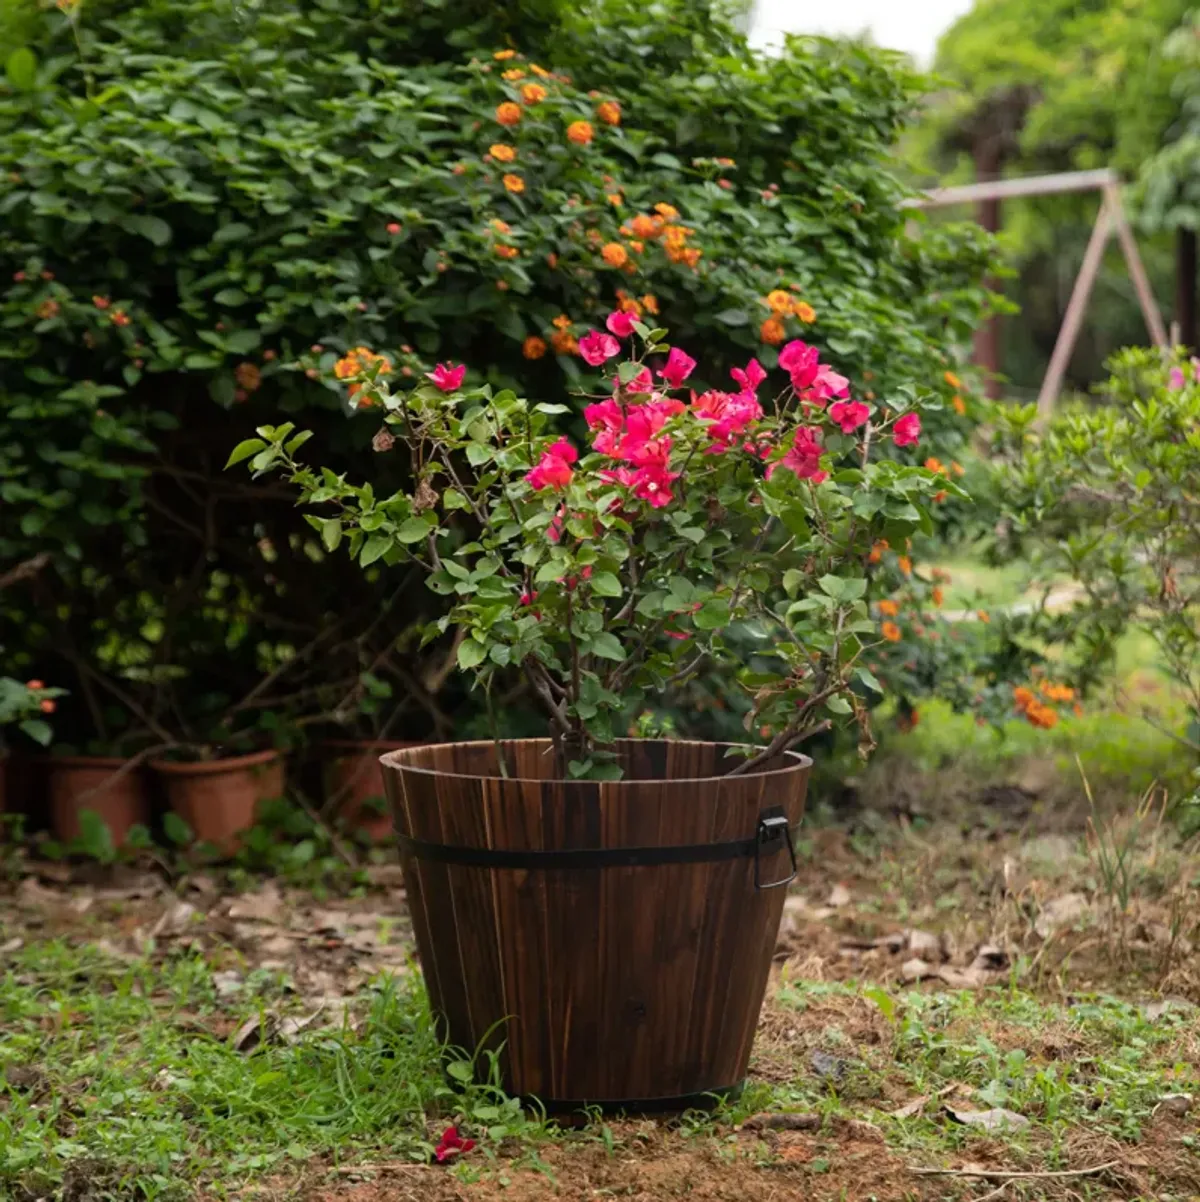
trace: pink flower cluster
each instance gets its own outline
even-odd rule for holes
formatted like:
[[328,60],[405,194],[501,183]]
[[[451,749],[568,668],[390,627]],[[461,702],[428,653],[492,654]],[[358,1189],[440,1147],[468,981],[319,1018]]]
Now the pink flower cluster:
[[799,340],[794,340],[781,349],[779,356],[779,367],[790,374],[792,386],[803,401],[823,409],[831,399],[845,398],[849,396],[849,381],[830,367],[819,362],[819,350]]

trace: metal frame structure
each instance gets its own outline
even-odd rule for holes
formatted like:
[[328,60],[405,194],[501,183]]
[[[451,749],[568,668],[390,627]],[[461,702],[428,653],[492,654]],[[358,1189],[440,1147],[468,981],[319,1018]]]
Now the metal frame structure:
[[995,200],[1084,191],[1100,191],[1100,207],[1038,397],[1039,419],[1046,420],[1053,411],[1109,238],[1115,230],[1132,280],[1149,336],[1156,347],[1167,349],[1167,334],[1121,201],[1119,176],[1112,169],[1103,169],[994,181],[931,190],[926,195],[903,201],[904,207],[924,209],[989,200]]

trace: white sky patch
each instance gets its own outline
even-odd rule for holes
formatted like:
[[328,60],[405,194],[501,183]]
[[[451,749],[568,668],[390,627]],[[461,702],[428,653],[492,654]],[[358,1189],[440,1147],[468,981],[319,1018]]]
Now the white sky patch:
[[938,38],[960,16],[971,8],[973,0],[756,0],[750,35],[751,44],[764,48],[780,42],[784,33],[808,33],[832,36],[857,36],[866,32],[875,45],[908,52],[922,68],[931,65]]

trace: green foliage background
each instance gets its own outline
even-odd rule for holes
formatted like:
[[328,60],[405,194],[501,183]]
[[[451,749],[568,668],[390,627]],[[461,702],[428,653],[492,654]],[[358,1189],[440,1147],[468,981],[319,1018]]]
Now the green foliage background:
[[[389,734],[448,734],[462,708],[437,646],[419,653],[411,632],[437,603],[415,580],[330,562],[284,490],[223,475],[228,450],[257,425],[289,415],[317,430],[328,462],[390,486],[401,469],[366,450],[375,422],[352,408],[328,371],[345,349],[364,344],[416,372],[442,358],[468,362],[474,374],[540,399],[558,399],[579,373],[572,356],[523,357],[521,344],[565,312],[579,334],[613,306],[618,287],[654,295],[677,340],[704,349],[712,377],[753,354],[774,361],[757,336],[768,289],[789,284],[818,312],[809,336],[863,389],[882,397],[903,381],[943,392],[942,371],[982,309],[986,241],[970,227],[936,226],[910,240],[898,204],[906,191],[885,162],[924,85],[895,59],[860,47],[794,43],[778,60],[757,59],[720,7],[685,3],[403,3],[84,0],[78,8],[7,7],[2,25],[7,72],[0,103],[0,561],[50,550],[53,564],[2,604],[3,636],[18,671],[70,687],[59,736],[72,745],[280,741],[299,720],[351,723],[387,693],[403,703]],[[675,205],[703,256],[694,271],[649,248],[633,277],[609,268],[597,252],[631,215],[661,201]],[[510,193],[483,154],[507,133],[493,118],[496,104],[520,97],[491,55],[510,46],[563,76],[512,134],[526,191]],[[972,425],[947,407],[926,443],[954,455]],[[566,124],[587,118],[596,126],[590,147],[567,142]],[[509,223],[518,258],[498,258],[495,220]],[[619,129],[595,121],[600,97],[622,104]]]

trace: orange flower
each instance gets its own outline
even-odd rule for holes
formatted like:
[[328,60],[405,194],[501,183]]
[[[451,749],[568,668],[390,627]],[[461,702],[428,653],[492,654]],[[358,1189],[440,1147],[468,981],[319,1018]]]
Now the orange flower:
[[617,268],[623,267],[628,260],[628,253],[620,243],[610,242],[604,245],[601,251],[601,255],[604,261],[610,266]]
[[814,309],[808,304],[801,300],[796,300],[793,304],[792,311],[796,318],[806,324],[810,324],[816,320],[816,314]]
[[962,397],[956,394],[952,398],[951,402],[952,406],[958,415],[965,416],[967,407]]
[[883,552],[890,548],[887,540],[878,540],[871,548],[868,557],[868,563],[876,564],[881,561]]
[[42,690],[46,687],[43,681],[39,679],[32,679],[26,682],[26,688],[32,691],[38,691]]
[[552,320],[552,325],[560,331],[565,330],[572,324],[571,320],[566,314],[561,314]]
[[883,638],[888,641],[895,642],[901,641],[902,633],[899,627],[893,622],[886,621],[881,624],[880,630]]
[[536,75],[541,78],[552,78],[552,73],[551,72],[534,63],[530,63],[530,70]]
[[511,230],[511,226],[505,221],[501,219],[492,219],[491,226],[497,233],[508,234]]
[[248,362],[242,362],[235,370],[234,375],[239,386],[248,392],[252,392],[258,389],[261,383],[261,372],[255,364]]
[[1051,729],[1058,724],[1058,714],[1054,709],[1034,700],[1025,710],[1025,716],[1031,725],[1043,729]]
[[520,92],[523,102],[527,105],[531,106],[540,102],[546,98],[547,94],[546,88],[539,84],[529,83],[521,87]]
[[588,121],[578,120],[568,126],[566,133],[568,140],[578,145],[587,145],[593,140],[593,127]]
[[92,300],[94,305],[97,309],[102,311],[108,309],[110,305],[109,299],[105,297],[97,295],[93,295]]
[[519,252],[517,247],[501,244],[497,244],[495,248],[495,253],[500,257],[504,259],[513,259],[517,257]]
[[772,312],[781,316],[788,316],[792,311],[793,299],[789,293],[779,288],[768,293],[765,302]]
[[509,163],[515,160],[517,156],[517,152],[515,148],[506,144],[496,143],[489,147],[489,153],[495,160],[505,163]]
[[49,714],[55,712],[56,708],[56,702],[52,699],[43,699],[39,704],[39,708],[41,712]]
[[567,331],[561,329],[551,336],[550,343],[556,353],[562,355],[572,355],[578,353],[578,343],[574,336]]
[[894,600],[888,599],[884,599],[878,602],[878,606],[879,612],[889,617],[894,617],[898,615],[899,610],[898,605]]
[[35,310],[36,316],[42,319],[50,319],[58,315],[60,308],[58,302],[51,299],[48,299],[39,304]]
[[646,312],[656,316],[659,312],[659,307],[656,297],[648,293],[641,298],[641,302]]
[[493,58],[498,61],[504,61],[512,59],[517,52],[513,49],[503,49],[494,53]]
[[685,227],[677,225],[667,225],[663,231],[663,241],[668,250],[680,251],[685,247],[690,231]]
[[521,121],[521,108],[513,102],[503,102],[495,109],[495,119],[499,124],[510,127],[515,126]]
[[683,250],[680,256],[681,260],[690,267],[694,268],[701,257],[703,252],[700,248],[690,247]]
[[607,201],[612,205],[618,207],[623,204],[623,198],[620,193],[611,193],[606,196]]
[[525,190],[525,182],[521,176],[512,173],[508,173],[503,176],[502,182],[505,188],[511,193],[520,194]]
[[911,575],[912,569],[911,559],[906,555],[902,555],[897,558],[897,566],[903,575],[907,576]]
[[525,70],[518,68],[512,68],[502,73],[502,78],[507,81],[512,82],[522,79],[525,75]]
[[979,621],[985,624],[989,624],[991,620],[987,611],[981,609],[976,611],[976,615]]
[[931,596],[933,603],[936,607],[940,607],[943,603],[944,597],[943,589],[939,586],[935,586],[932,590]]
[[115,325],[121,327],[128,326],[131,320],[123,310],[117,309],[112,312],[110,321]]
[[1031,705],[1036,704],[1036,698],[1033,692],[1025,686],[1016,686],[1013,690],[1013,697],[1015,707],[1023,712]]
[[948,386],[957,392],[962,388],[962,384],[959,378],[951,371],[946,371],[943,378]]
[[1055,684],[1048,682],[1042,682],[1039,689],[1047,699],[1054,702],[1070,702],[1075,700],[1075,690],[1068,686]]
[[633,314],[640,317],[643,311],[643,305],[636,299],[623,290],[618,290],[617,293],[618,300],[617,305],[618,310],[624,312]]
[[522,348],[522,353],[525,358],[529,360],[536,360],[541,358],[545,355],[547,348],[546,342],[541,338],[537,336],[529,336],[524,340]]
[[679,211],[673,206],[664,202],[659,202],[654,207],[656,212],[667,221],[673,221],[679,217]]
[[940,490],[934,494],[933,501],[936,503],[942,503],[947,500],[949,493],[945,490]]
[[760,326],[760,338],[762,342],[773,346],[781,344],[786,336],[786,332],[783,322],[777,317],[771,317],[764,320]]
[[929,457],[924,463],[924,467],[928,470],[935,473],[944,474],[945,468],[936,457]]
[[951,470],[956,477],[961,477],[965,474],[965,470],[958,462],[953,462],[951,466]]
[[361,365],[356,354],[350,352],[334,364],[334,374],[337,379],[345,379],[357,375],[361,369]]
[[621,112],[619,104],[613,101],[603,101],[596,107],[596,115],[601,122],[610,126],[619,126],[621,119]]
[[638,237],[644,239],[657,237],[663,226],[662,219],[643,214],[639,214],[632,219],[630,224],[632,233]]

